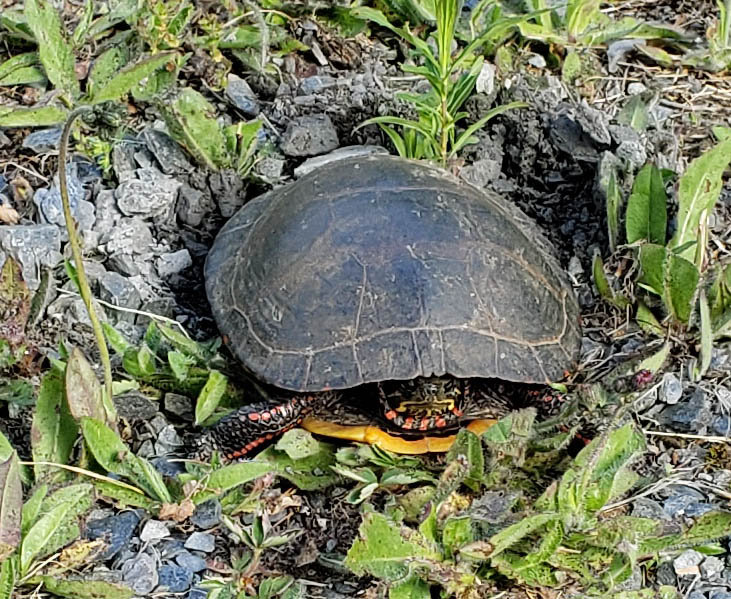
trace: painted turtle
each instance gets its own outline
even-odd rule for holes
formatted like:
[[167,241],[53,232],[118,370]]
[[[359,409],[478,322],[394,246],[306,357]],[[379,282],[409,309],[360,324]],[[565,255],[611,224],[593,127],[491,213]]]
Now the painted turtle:
[[281,391],[277,399],[246,406],[223,419],[210,432],[208,441],[228,458],[239,458],[298,423],[314,433],[371,442],[405,454],[447,450],[457,427],[465,425],[480,433],[505,411],[486,379],[540,384],[561,379],[577,362],[580,346],[579,308],[571,285],[537,226],[528,217],[494,193],[480,191],[431,166],[381,154],[333,162],[287,186],[269,192],[247,203],[221,230],[207,258],[205,269],[207,294],[223,339],[250,373]]

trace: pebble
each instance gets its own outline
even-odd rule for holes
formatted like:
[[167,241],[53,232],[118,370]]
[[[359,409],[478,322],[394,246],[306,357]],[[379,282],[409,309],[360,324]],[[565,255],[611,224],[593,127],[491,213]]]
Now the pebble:
[[256,95],[246,81],[234,74],[229,74],[227,78],[227,84],[225,92],[227,98],[233,105],[248,117],[254,117],[258,115],[260,111],[260,106]]
[[698,433],[703,434],[707,425],[711,419],[711,413],[709,403],[702,389],[697,388],[688,400],[666,408],[661,414],[665,422],[677,430],[687,433]]
[[271,183],[279,182],[282,178],[285,164],[285,160],[271,156],[267,156],[258,161],[254,167],[254,171],[258,176]]
[[171,478],[177,477],[185,472],[185,468],[183,464],[179,462],[173,461],[163,456],[151,458],[151,462],[156,469],[164,476]]
[[[141,304],[141,299],[137,288],[132,284],[128,278],[117,272],[109,271],[105,271],[99,278],[99,297],[104,301],[115,306],[133,309],[137,309]],[[129,322],[134,322],[135,314],[121,311],[116,311],[116,320],[125,320]]]
[[626,161],[632,169],[637,170],[647,161],[647,154],[644,143],[637,141],[622,141],[615,150],[616,156]]
[[205,589],[199,587],[195,587],[189,591],[185,599],[205,599],[208,595],[208,591]]
[[[86,192],[77,174],[77,167],[75,163],[69,163],[66,170],[69,196],[69,204],[73,217],[77,220],[80,229],[90,229],[95,223],[94,205],[85,200]],[[45,222],[65,228],[65,220],[57,176],[50,187],[37,189],[34,194],[33,200]]]
[[329,116],[325,114],[318,114],[298,117],[290,121],[281,141],[281,150],[285,155],[296,157],[314,156],[332,151],[338,147],[339,141],[337,132]]
[[325,75],[316,75],[308,77],[301,80],[299,86],[299,92],[304,95],[317,94],[330,87],[336,85],[337,81],[334,77]]
[[178,218],[185,224],[195,227],[200,226],[204,219],[215,207],[212,199],[201,191],[184,184],[180,189],[177,213]]
[[195,573],[203,571],[207,568],[206,560],[201,557],[193,554],[187,551],[182,551],[175,557],[175,561],[181,566]]
[[388,154],[388,151],[383,147],[375,145],[355,145],[342,147],[323,155],[313,157],[306,160],[299,166],[294,169],[294,174],[295,178],[299,178],[327,164],[340,160],[351,158],[380,154]]
[[153,401],[138,391],[131,390],[123,394],[119,395],[114,398],[114,402],[120,416],[130,421],[138,420],[141,421],[147,421],[156,415],[158,407],[157,402]]
[[665,519],[666,515],[661,504],[658,502],[648,498],[640,497],[633,501],[632,516],[653,519]]
[[[144,218],[165,217],[174,205],[177,198],[178,191],[183,182],[164,176],[160,172],[160,176],[153,180],[132,179],[122,182],[115,191],[118,209],[126,216],[137,216]],[[151,169],[143,169],[149,173]]]
[[201,503],[197,505],[194,513],[190,518],[191,523],[201,529],[209,529],[215,527],[220,523],[222,511],[221,505],[218,499],[214,498]]
[[677,557],[673,561],[673,566],[677,576],[694,576],[700,573],[699,567],[705,556],[694,550],[690,549],[684,551]]
[[687,510],[693,505],[703,501],[705,497],[692,489],[681,487],[664,501],[663,506],[663,511],[671,518],[682,515],[688,515]]
[[121,569],[124,583],[128,585],[137,595],[145,595],[149,593],[158,586],[159,578],[155,560],[152,556],[146,553],[142,553],[135,557],[124,562]]
[[51,128],[38,130],[31,133],[24,139],[22,147],[28,149],[37,154],[45,153],[58,149],[59,144],[62,134],[62,127]]
[[716,578],[723,572],[725,565],[723,560],[714,556],[709,556],[705,558],[700,567],[702,576],[706,579],[709,580]]
[[139,515],[133,511],[126,511],[118,514],[98,519],[87,521],[85,532],[85,537],[90,540],[103,539],[107,545],[106,550],[98,558],[101,562],[113,558],[117,553],[128,545],[136,527],[140,520]]
[[142,132],[141,136],[144,140],[148,149],[155,157],[162,172],[169,175],[182,174],[188,173],[193,170],[193,167],[186,157],[180,145],[175,142],[167,133],[148,127]]
[[152,232],[148,224],[138,216],[131,218],[123,218],[110,234],[106,245],[107,253],[115,257],[116,254],[141,254],[147,252],[153,243],[153,237]]
[[101,190],[96,195],[94,200],[96,221],[95,219],[94,230],[100,234],[104,243],[107,241],[106,237],[111,233],[122,216],[117,207],[113,190]]
[[187,249],[182,249],[174,252],[163,254],[157,259],[155,265],[159,276],[164,279],[179,273],[193,265],[191,255]]
[[729,436],[731,433],[731,419],[729,416],[724,414],[715,417],[711,423],[711,427],[714,433],[721,436]]
[[656,571],[656,580],[658,584],[675,586],[677,582],[677,577],[675,573],[673,565],[671,561],[665,561],[659,565]]
[[33,291],[37,290],[40,284],[40,275],[41,267],[53,269],[63,258],[60,252],[61,244],[61,235],[57,226],[48,224],[38,225],[5,225],[0,228],[0,262],[4,263],[6,255],[10,255],[19,263],[27,286]]
[[460,172],[460,177],[469,183],[479,188],[483,188],[493,181],[499,178],[502,168],[502,162],[491,158],[482,158],[469,165],[465,165]]
[[205,553],[211,553],[215,548],[215,539],[213,535],[206,533],[196,531],[189,536],[185,543],[185,548],[191,550],[201,551]]
[[215,200],[222,216],[229,219],[244,203],[245,199],[244,188],[245,184],[242,178],[234,171],[219,171],[210,175],[208,181],[212,196]]
[[716,590],[710,591],[708,595],[708,599],[731,599],[731,592],[727,591],[723,589]]
[[183,592],[189,589],[192,583],[193,577],[193,572],[178,565],[166,564],[161,566],[159,573],[159,586],[166,587],[169,592]]
[[158,520],[151,519],[146,522],[140,534],[140,539],[146,543],[153,541],[162,539],[170,536],[170,532],[166,524]]
[[138,143],[136,140],[127,138],[114,145],[112,152],[112,166],[117,179],[120,183],[135,178],[135,170],[137,166],[134,156]]
[[528,59],[528,63],[533,66],[537,68],[542,69],[546,67],[546,61],[544,57],[538,54],[531,54]]
[[663,377],[662,385],[663,401],[668,404],[672,405],[677,404],[682,396],[683,390],[682,384],[674,373],[666,373]]
[[186,396],[170,392],[165,394],[164,399],[164,408],[166,412],[173,414],[184,420],[191,420],[193,415],[193,410],[191,402],[191,399]]
[[165,455],[174,452],[182,447],[183,443],[182,440],[172,425],[167,424],[159,431],[155,441],[155,450],[158,455]]

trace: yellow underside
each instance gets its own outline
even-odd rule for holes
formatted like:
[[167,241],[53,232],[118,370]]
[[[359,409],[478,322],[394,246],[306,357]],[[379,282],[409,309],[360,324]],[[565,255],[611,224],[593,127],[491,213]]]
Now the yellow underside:
[[[442,437],[428,437],[412,440],[407,440],[398,436],[390,434],[374,426],[346,426],[336,424],[311,417],[306,417],[301,424],[303,428],[312,433],[324,436],[371,444],[392,452],[402,454],[419,454],[448,451],[456,439],[456,434]],[[487,419],[471,421],[465,428],[478,435],[484,433],[497,420]]]

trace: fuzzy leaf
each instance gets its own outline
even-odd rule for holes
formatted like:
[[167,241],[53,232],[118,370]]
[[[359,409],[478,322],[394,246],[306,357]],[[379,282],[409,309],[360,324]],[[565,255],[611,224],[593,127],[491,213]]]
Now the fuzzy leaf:
[[430,591],[429,585],[418,576],[412,575],[405,580],[392,584],[389,589],[389,599],[429,599],[433,596]]
[[45,590],[57,596],[69,599],[131,599],[135,594],[132,589],[124,585],[98,580],[63,580],[49,576],[41,577]]
[[43,72],[38,65],[40,64],[37,52],[29,52],[14,56],[0,64],[0,85],[4,86],[21,85],[44,85],[47,80]]
[[700,275],[696,265],[672,252],[668,252],[666,261],[664,287],[665,294],[664,298],[666,307],[676,321],[685,324],[689,321],[695,301]]
[[84,417],[95,418],[106,422],[106,415],[102,399],[102,388],[95,372],[81,350],[75,346],[72,351],[66,367],[65,382],[66,395],[71,415],[78,421]]
[[38,44],[38,53],[48,78],[58,90],[72,98],[78,97],[80,90],[75,71],[75,61],[72,46],[65,40],[62,23],[56,10],[47,0],[25,0],[25,16]]
[[227,377],[217,370],[211,370],[206,383],[199,395],[196,402],[195,415],[195,424],[199,425],[207,419],[215,410],[218,406],[225,393],[228,383]]
[[69,111],[50,105],[46,106],[29,108],[11,108],[0,107],[0,127],[39,127],[53,125],[61,123],[65,121]]
[[[79,427],[69,411],[69,405],[66,401],[64,383],[59,372],[51,369],[42,379],[32,423],[31,436],[32,455],[35,462],[53,462],[63,464],[67,464],[78,435]],[[57,472],[55,468],[41,464],[34,464],[35,480],[41,480],[50,473]]]
[[494,558],[520,540],[547,525],[557,520],[559,514],[547,512],[528,516],[502,530],[491,537],[489,541],[493,548],[490,558]]
[[0,560],[0,599],[13,599],[13,590],[15,586],[15,582],[17,577],[17,555],[8,559]]
[[44,553],[50,540],[65,520],[74,507],[74,500],[71,498],[43,515],[30,529],[22,542],[20,552],[20,570],[21,574],[26,574],[36,556]]
[[13,454],[0,464],[0,562],[9,557],[17,548],[20,544],[21,534],[21,521],[23,498],[22,487],[20,475],[20,467],[17,454]]
[[[218,493],[222,493],[240,485],[241,485],[272,472],[272,464],[261,461],[248,461],[239,463],[227,465],[211,473],[207,480],[206,488]],[[193,497],[194,503],[199,503],[211,497],[200,493]]]
[[481,439],[469,430],[464,428],[460,430],[454,443],[448,452],[446,458],[447,463],[453,462],[459,455],[463,455],[467,460],[467,470],[464,482],[469,488],[476,492],[480,489],[484,476],[484,471],[485,463]]
[[90,509],[92,504],[93,486],[88,483],[81,483],[59,488],[52,494],[44,498],[40,511],[41,515],[47,513],[62,505],[71,504],[64,518],[55,531],[49,538],[38,557],[43,557],[60,549],[80,537],[79,518],[82,514]]
[[664,244],[666,240],[667,214],[667,200],[660,171],[653,164],[647,164],[639,172],[634,182],[632,192],[628,200],[626,212],[626,233],[627,243],[631,244],[644,239],[650,243]]
[[[720,194],[723,173],[731,160],[731,138],[727,138],[719,143],[713,148],[691,162],[679,181],[678,200],[677,229],[669,244],[669,248],[680,248],[690,241],[697,240],[700,226],[709,216]],[[696,248],[690,247],[680,252],[680,256],[691,262],[695,262]]]
[[409,561],[414,558],[422,558],[430,560],[440,560],[441,556],[436,547],[418,532],[401,526],[389,520],[385,515],[369,512],[364,514],[362,523],[359,529],[359,537],[353,544],[346,557],[345,565],[357,575],[369,574],[387,581],[395,581],[403,578],[409,574]]
[[108,101],[118,100],[129,92],[134,87],[171,59],[175,55],[172,53],[161,53],[147,58],[125,68],[109,79],[106,83],[93,93],[89,100],[91,104],[96,104]]

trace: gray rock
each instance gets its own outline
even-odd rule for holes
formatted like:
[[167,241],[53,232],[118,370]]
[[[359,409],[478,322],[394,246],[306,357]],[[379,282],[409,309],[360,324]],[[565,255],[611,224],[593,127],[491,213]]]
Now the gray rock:
[[462,179],[479,188],[483,188],[493,181],[499,178],[502,169],[502,165],[500,161],[489,158],[484,158],[478,160],[473,163],[462,168],[460,175]]
[[677,557],[673,561],[673,566],[677,576],[694,576],[699,570],[699,566],[706,556],[694,550],[690,549],[684,551]]
[[118,210],[113,190],[100,190],[97,194],[94,200],[96,218],[94,228],[101,236],[101,241],[106,243],[108,236],[122,217],[122,213]]
[[[75,163],[69,163],[66,169],[70,207],[72,215],[78,222],[80,229],[90,229],[94,224],[94,205],[84,200],[86,194],[83,185],[77,175],[77,167]],[[63,227],[65,226],[65,221],[58,181],[56,176],[50,188],[41,188],[36,190],[33,200],[45,222]]]
[[138,391],[131,390],[123,394],[114,397],[114,402],[120,416],[129,421],[139,420],[142,421],[147,421],[154,417],[158,411],[158,404]]
[[140,538],[143,542],[147,543],[165,538],[171,535],[167,526],[164,522],[152,519],[146,522],[140,534]]
[[195,573],[203,571],[207,568],[206,561],[202,558],[187,551],[183,551],[176,555],[175,560],[179,565]]
[[663,510],[670,518],[683,515],[688,515],[687,511],[697,504],[702,502],[704,498],[703,495],[699,498],[697,493],[689,489],[685,489],[678,491],[666,499],[663,504]]
[[549,139],[556,149],[570,154],[577,160],[588,162],[596,162],[599,157],[598,151],[594,148],[592,140],[584,131],[581,125],[576,121],[566,115],[560,115],[551,121],[551,127],[549,130]]
[[677,430],[688,433],[698,433],[702,434],[711,420],[711,412],[709,403],[702,389],[696,388],[689,400],[667,407],[661,414],[662,419],[668,424]]
[[0,148],[5,148],[9,146],[12,143],[10,139],[1,130],[0,133]]
[[[92,326],[85,303],[81,297],[72,297],[70,298],[66,298],[71,300],[68,310],[68,316],[77,322],[90,327]],[[94,299],[93,302],[99,320],[103,322],[108,322],[108,319],[105,308]],[[49,314],[51,310],[51,306],[49,306]]]
[[656,580],[658,584],[675,586],[677,582],[677,578],[671,561],[665,561],[659,565],[656,571]]
[[197,532],[192,533],[185,543],[185,548],[191,550],[201,551],[205,553],[211,553],[215,548],[215,539],[213,535],[206,533],[195,531]]
[[138,258],[130,254],[122,253],[115,253],[109,260],[107,263],[110,269],[128,277],[140,276],[140,270],[138,262]]
[[119,253],[124,254],[141,254],[147,252],[153,243],[153,238],[151,230],[148,224],[138,216],[131,218],[123,218],[110,234],[107,243],[107,254],[114,255]]
[[323,154],[333,150],[338,147],[339,143],[337,132],[328,115],[323,114],[298,117],[290,122],[282,138],[281,147],[283,153],[288,156],[302,157]]
[[187,249],[182,249],[174,252],[163,254],[157,259],[155,264],[159,276],[164,279],[181,272],[192,265],[192,259]]
[[715,589],[708,592],[708,599],[731,599],[731,592],[724,589]]
[[168,459],[165,457],[154,457],[151,461],[157,471],[158,470],[164,477],[175,478],[185,473],[185,467],[179,462]]
[[137,148],[138,142],[126,139],[121,142],[115,144],[112,150],[112,166],[117,179],[120,183],[127,180],[135,178],[136,163],[134,155]]
[[206,589],[198,587],[194,587],[187,593],[186,599],[204,599],[208,596],[208,592]]
[[7,225],[0,227],[0,263],[4,263],[6,256],[12,256],[19,264],[22,270],[24,280],[31,290],[36,291],[40,284],[40,268],[47,268],[51,269],[61,262],[62,256],[60,252],[61,240],[60,230],[54,225],[45,224],[41,225]]
[[325,75],[314,75],[301,80],[299,87],[299,92],[303,95],[307,95],[320,93],[326,89],[337,84],[337,80],[333,77]]
[[546,67],[546,61],[544,57],[538,54],[531,54],[528,59],[527,62],[531,65],[537,68],[542,69]]
[[626,160],[632,169],[639,169],[647,160],[647,153],[644,144],[639,141],[622,141],[615,150],[616,155],[621,159]]
[[171,213],[178,195],[178,191],[183,183],[168,177],[162,176],[153,180],[130,179],[120,184],[115,191],[118,208],[125,216],[138,216],[142,218],[167,217]]
[[38,130],[31,133],[24,139],[22,147],[28,149],[37,154],[44,153],[59,149],[58,148],[62,133],[62,127],[51,128]]
[[719,577],[722,572],[723,572],[725,565],[723,560],[714,556],[708,556],[703,561],[700,567],[702,576],[707,580],[711,580]]
[[190,172],[193,168],[181,148],[167,133],[148,127],[143,131],[142,136],[149,150],[155,157],[163,173],[168,174],[182,174]]
[[632,51],[638,46],[645,45],[645,40],[619,40],[610,43],[607,49],[608,67],[608,71],[612,74],[617,72],[619,68],[619,62],[624,59],[626,54]]
[[183,592],[189,589],[192,583],[193,577],[193,572],[179,565],[166,564],[161,566],[159,573],[159,585],[171,592]]
[[[106,272],[99,278],[100,298],[104,301],[113,305],[125,308],[136,309],[141,305],[141,299],[138,291],[128,278],[116,272]],[[117,322],[120,320],[125,320],[129,322],[134,322],[135,316],[134,314],[122,311],[115,312]]]
[[84,534],[85,538],[92,540],[101,539],[106,543],[106,550],[97,557],[101,561],[105,561],[110,559],[116,555],[119,551],[128,545],[136,527],[140,519],[137,513],[132,511],[127,511],[115,515],[93,520],[87,522]]
[[227,98],[234,106],[247,116],[254,117],[258,115],[260,111],[260,106],[256,95],[246,81],[234,74],[230,73],[227,77],[227,86],[225,92]]
[[731,436],[731,418],[727,415],[723,414],[715,417],[711,423],[711,427],[714,433],[721,436]]
[[627,94],[630,96],[638,95],[646,91],[647,87],[643,83],[639,82],[631,82],[627,87]]
[[209,185],[211,190],[212,196],[215,200],[222,216],[229,219],[244,203],[246,198],[244,193],[245,181],[233,170],[214,172],[209,178]]
[[283,169],[286,161],[283,159],[270,156],[267,156],[258,161],[254,167],[254,172],[260,177],[270,183],[278,183],[282,178]]
[[191,523],[202,529],[209,529],[217,526],[220,522],[222,512],[222,508],[218,499],[214,498],[198,504],[193,514],[190,518]]
[[161,558],[166,561],[173,559],[181,553],[188,553],[184,546],[183,540],[178,538],[168,538],[157,544],[156,548],[160,553]]
[[692,591],[688,596],[687,594],[687,599],[707,599],[705,594],[703,592],[697,591]]
[[195,227],[199,227],[205,218],[214,210],[215,206],[210,197],[202,192],[184,184],[179,191],[179,199],[177,213],[178,219],[183,223]]
[[648,498],[640,497],[635,500],[632,505],[632,516],[644,518],[657,519],[664,519],[666,515],[663,510],[663,508],[658,502]]
[[386,149],[380,146],[374,145],[359,145],[355,146],[345,146],[323,155],[310,158],[306,160],[299,166],[294,169],[294,177],[299,178],[329,163],[344,159],[365,156],[388,153]]
[[610,119],[609,115],[605,112],[592,107],[583,99],[576,110],[576,120],[580,125],[584,132],[591,137],[594,142],[605,146],[611,143],[611,136],[609,130],[609,123]]
[[662,387],[663,401],[668,404],[672,405],[677,404],[682,396],[683,390],[682,384],[674,373],[667,373],[663,375]]
[[192,420],[193,410],[190,398],[176,393],[166,393],[164,397],[164,407],[165,411],[174,414],[184,420]]
[[124,582],[138,595],[145,595],[150,593],[158,586],[159,578],[155,560],[152,556],[146,553],[143,553],[135,557],[124,562],[121,569]]
[[156,455],[162,455],[172,453],[180,448],[184,444],[172,425],[167,425],[160,430],[154,444]]

